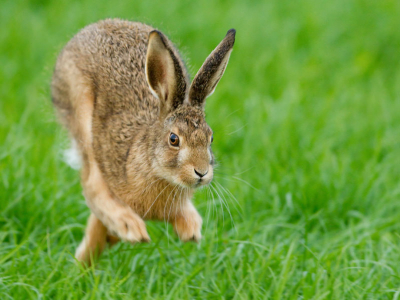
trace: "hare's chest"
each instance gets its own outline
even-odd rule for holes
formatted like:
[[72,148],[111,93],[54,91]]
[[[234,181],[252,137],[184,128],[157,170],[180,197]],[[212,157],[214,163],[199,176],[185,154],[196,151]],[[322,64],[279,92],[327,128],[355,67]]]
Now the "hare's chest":
[[130,201],[128,202],[131,208],[140,216],[144,219],[151,220],[169,220],[175,216],[180,210],[180,206],[182,206],[183,200],[186,196],[183,188],[176,186],[171,186],[170,184],[164,185],[160,184],[160,185],[153,184],[152,186],[150,181],[142,190],[138,190],[135,195],[131,195]]

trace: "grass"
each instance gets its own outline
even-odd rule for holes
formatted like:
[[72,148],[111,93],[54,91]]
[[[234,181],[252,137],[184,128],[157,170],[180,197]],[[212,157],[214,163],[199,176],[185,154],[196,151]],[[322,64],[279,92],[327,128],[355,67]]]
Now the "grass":
[[[139,1],[15,1],[0,2],[0,299],[297,299],[400,299],[400,30],[400,2],[395,0],[370,1],[352,0],[324,1],[202,1],[161,2]],[[226,73],[213,96],[207,100],[207,118],[215,133],[214,150],[221,166],[215,180],[236,197],[224,192],[233,219],[215,192],[214,201],[204,190],[196,193],[195,202],[205,221],[201,244],[182,244],[164,223],[147,223],[152,243],[134,246],[121,244],[105,253],[95,268],[84,270],[75,265],[73,254],[82,236],[89,211],[82,196],[78,172],[63,164],[61,152],[68,146],[66,134],[55,121],[49,97],[49,82],[57,54],[68,40],[83,26],[107,17],[117,17],[150,23],[167,33],[180,47],[193,75],[210,52],[231,27],[237,29],[237,41]]]

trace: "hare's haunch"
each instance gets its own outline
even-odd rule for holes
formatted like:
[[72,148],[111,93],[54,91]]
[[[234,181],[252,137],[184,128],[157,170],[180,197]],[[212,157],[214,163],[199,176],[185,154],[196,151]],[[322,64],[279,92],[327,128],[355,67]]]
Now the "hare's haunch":
[[66,127],[75,142],[82,160],[82,184],[86,201],[91,211],[85,236],[76,253],[77,260],[90,264],[90,258],[101,253],[107,242],[114,244],[121,239],[132,243],[150,240],[144,221],[148,219],[169,221],[181,239],[198,241],[201,237],[202,219],[192,203],[191,198],[196,188],[210,183],[213,177],[214,156],[211,149],[212,131],[205,121],[204,106],[205,100],[214,90],[225,70],[235,39],[235,30],[231,29],[222,41],[206,60],[191,84],[186,68],[175,47],[164,34],[144,24],[115,19],[103,21],[87,26],[71,39],[58,57],[52,81],[52,99],[60,120]]

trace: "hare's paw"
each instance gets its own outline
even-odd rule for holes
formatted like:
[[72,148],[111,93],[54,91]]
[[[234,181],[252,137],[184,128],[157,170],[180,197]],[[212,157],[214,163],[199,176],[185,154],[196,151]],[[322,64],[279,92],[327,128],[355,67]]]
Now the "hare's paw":
[[123,240],[133,243],[142,242],[150,242],[150,238],[147,232],[145,223],[137,214],[130,210],[126,209],[114,214],[111,218],[110,222],[107,227],[113,233]]
[[183,212],[182,215],[177,215],[173,223],[174,228],[180,239],[185,242],[192,241],[199,242],[201,238],[202,219],[198,212],[194,208]]

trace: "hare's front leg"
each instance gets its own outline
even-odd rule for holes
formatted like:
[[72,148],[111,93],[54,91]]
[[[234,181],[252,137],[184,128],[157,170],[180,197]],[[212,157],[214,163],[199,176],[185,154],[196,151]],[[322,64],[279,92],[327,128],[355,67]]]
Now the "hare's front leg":
[[200,241],[201,237],[202,218],[195,208],[190,200],[186,200],[182,207],[177,208],[178,213],[175,215],[173,220],[171,220],[175,231],[179,237],[183,241],[196,241],[196,242]]
[[138,242],[146,242],[150,241],[144,221],[127,205],[114,199],[108,189],[108,187],[104,181],[97,165],[92,163],[90,166],[89,174],[83,182],[85,198],[90,209],[96,216],[108,229],[111,233],[116,235],[123,240],[133,243]]

